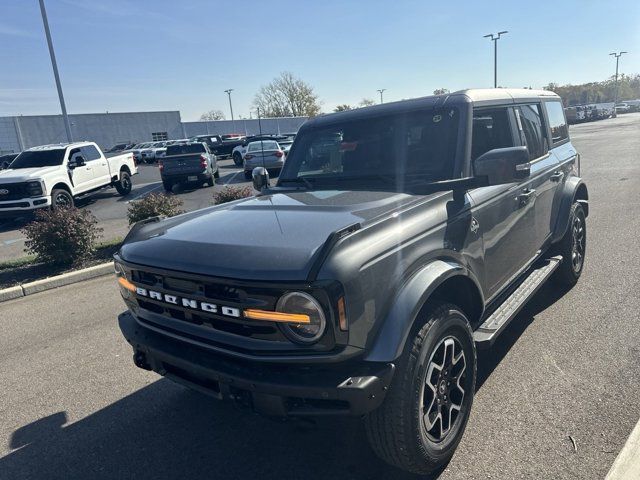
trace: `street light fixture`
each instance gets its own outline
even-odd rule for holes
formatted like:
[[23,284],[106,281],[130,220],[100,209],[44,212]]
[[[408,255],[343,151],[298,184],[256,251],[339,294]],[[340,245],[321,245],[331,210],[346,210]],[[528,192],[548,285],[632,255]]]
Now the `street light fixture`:
[[625,51],[621,51],[617,53],[613,52],[608,55],[617,57],[616,58],[616,64],[615,81],[615,85],[614,108],[614,116],[616,115],[615,112],[615,106],[617,105],[618,101],[618,97],[619,89],[618,82],[619,62],[619,58],[624,54],[629,53]]
[[494,43],[494,88],[497,88],[497,40],[504,34],[508,33],[508,31],[501,31],[496,34],[489,34],[484,36],[483,38],[490,38]]
[[53,46],[44,2],[44,0],[39,0],[40,8],[47,42],[55,80],[64,123],[68,142],[72,143],[72,137],[71,128],[64,99],[60,80]]
[[228,97],[231,115],[232,125],[234,132],[235,134],[235,124],[233,111],[231,97],[231,91],[232,93],[233,89],[228,89],[223,92],[227,93]]
[[382,105],[383,101],[383,92],[387,89],[378,89],[377,91],[379,92],[380,96],[380,102]]

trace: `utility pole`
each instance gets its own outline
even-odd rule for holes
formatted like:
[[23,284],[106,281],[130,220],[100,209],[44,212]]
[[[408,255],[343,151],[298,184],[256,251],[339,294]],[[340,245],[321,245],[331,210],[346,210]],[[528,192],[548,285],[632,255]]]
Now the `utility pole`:
[[231,117],[232,123],[232,127],[235,134],[235,124],[233,111],[231,97],[231,92],[234,90],[232,89],[228,89],[224,91],[227,93],[229,102]]
[[489,34],[484,36],[483,38],[490,38],[494,43],[494,88],[497,88],[497,41],[502,37],[500,36],[509,32],[507,31],[501,31],[496,34]]
[[387,89],[378,89],[377,91],[379,92],[380,96],[380,102],[382,105],[383,101],[383,92]]
[[618,116],[617,115],[615,111],[615,106],[617,105],[618,101],[619,86],[618,82],[619,64],[619,58],[624,54],[629,53],[625,51],[621,51],[617,53],[613,52],[608,55],[613,56],[615,56],[616,60],[615,84],[614,109],[614,116]]
[[72,137],[71,128],[65,104],[60,80],[53,46],[49,27],[44,2],[44,0],[39,0],[40,8],[45,31],[49,51],[54,75],[62,113],[64,123],[68,142],[73,142]]

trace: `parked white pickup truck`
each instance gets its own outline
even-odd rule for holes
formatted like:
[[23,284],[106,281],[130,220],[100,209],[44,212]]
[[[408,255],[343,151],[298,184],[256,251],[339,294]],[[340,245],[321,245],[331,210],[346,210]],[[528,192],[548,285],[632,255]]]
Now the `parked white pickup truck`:
[[132,152],[106,157],[94,142],[78,142],[68,144],[57,144],[34,147],[24,151],[13,160],[8,169],[0,171],[0,216],[19,216],[37,209],[48,207],[57,208],[72,207],[76,198],[106,187],[115,187],[119,194],[124,195],[128,194],[132,187],[131,176],[138,173]]

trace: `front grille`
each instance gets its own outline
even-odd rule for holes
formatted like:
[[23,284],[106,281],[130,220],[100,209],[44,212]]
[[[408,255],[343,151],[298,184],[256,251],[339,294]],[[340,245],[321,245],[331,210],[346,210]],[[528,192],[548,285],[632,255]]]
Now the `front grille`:
[[[237,287],[213,281],[207,282],[199,282],[179,277],[167,276],[140,270],[132,270],[131,275],[135,284],[148,290],[179,297],[178,305],[145,296],[137,295],[136,300],[139,306],[143,309],[186,324],[195,325],[209,331],[213,330],[254,339],[289,342],[275,325],[244,318],[241,313],[238,318],[222,314],[222,306],[236,309],[241,312],[246,308],[274,309],[280,294],[275,292],[265,292],[264,288]],[[218,307],[215,314],[179,304],[182,298],[213,304]]]
[[27,190],[27,185],[24,181],[20,183],[6,183],[4,184],[0,183],[0,191],[5,190],[9,192],[5,194],[0,194],[0,201],[6,201],[17,200],[30,197],[30,195]]

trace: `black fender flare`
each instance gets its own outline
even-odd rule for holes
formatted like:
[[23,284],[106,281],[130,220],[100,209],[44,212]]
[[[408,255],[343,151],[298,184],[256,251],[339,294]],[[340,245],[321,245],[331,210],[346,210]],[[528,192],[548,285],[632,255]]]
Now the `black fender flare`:
[[586,185],[580,177],[569,177],[564,185],[559,207],[558,214],[556,218],[556,223],[553,230],[552,243],[558,242],[564,235],[568,227],[569,215],[572,205],[576,200],[582,204],[585,212],[585,216],[588,216],[589,211],[588,204],[588,190]]
[[482,291],[476,278],[466,267],[450,261],[437,259],[426,265],[408,279],[396,296],[394,302],[384,318],[373,344],[365,360],[373,362],[393,362],[401,355],[410,332],[424,305],[437,288],[447,280],[456,276],[465,276],[473,281],[481,295]]

